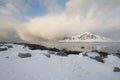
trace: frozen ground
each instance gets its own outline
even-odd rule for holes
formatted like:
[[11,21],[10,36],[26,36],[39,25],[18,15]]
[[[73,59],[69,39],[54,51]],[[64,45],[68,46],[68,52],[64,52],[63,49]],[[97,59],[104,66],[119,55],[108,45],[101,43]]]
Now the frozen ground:
[[[83,57],[84,52],[78,55],[59,56],[58,55],[50,54],[50,57],[45,56],[49,54],[47,50],[31,50],[27,47],[22,46],[24,45],[9,44],[5,44],[7,45],[11,45],[14,47],[12,48],[8,48],[8,50],[4,51],[0,51],[0,80],[120,80],[120,72],[115,72],[113,71],[114,67],[120,67],[120,58],[117,57],[109,54],[107,58],[104,58],[105,63],[102,63],[90,58],[91,57],[99,56],[99,54],[95,52],[90,52],[86,54],[90,57],[84,56]],[[23,58],[18,57],[18,53],[21,53],[31,53],[33,57]],[[5,46],[1,46],[1,48],[7,47]]]

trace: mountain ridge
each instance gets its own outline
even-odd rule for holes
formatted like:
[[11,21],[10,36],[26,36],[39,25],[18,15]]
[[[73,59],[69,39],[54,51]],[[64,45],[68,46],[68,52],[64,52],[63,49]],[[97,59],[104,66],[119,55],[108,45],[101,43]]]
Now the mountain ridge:
[[93,34],[90,32],[86,32],[79,35],[73,36],[69,36],[62,38],[64,39],[59,40],[59,42],[107,42],[112,40],[110,39],[105,37],[101,37],[101,36]]

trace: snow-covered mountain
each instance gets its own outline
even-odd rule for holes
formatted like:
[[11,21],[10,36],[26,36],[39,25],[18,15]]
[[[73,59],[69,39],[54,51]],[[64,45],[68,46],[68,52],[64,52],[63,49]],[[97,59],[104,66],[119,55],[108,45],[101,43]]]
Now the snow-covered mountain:
[[64,37],[61,41],[60,39],[60,42],[105,42],[110,41],[112,40],[104,37],[102,37],[98,35],[93,34],[89,32],[86,32],[79,35],[73,36]]

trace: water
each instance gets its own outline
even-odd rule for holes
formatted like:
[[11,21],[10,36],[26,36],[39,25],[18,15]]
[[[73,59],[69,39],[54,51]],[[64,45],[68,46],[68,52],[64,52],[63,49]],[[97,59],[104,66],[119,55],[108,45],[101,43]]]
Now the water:
[[43,42],[42,45],[49,47],[55,47],[62,50],[63,49],[77,51],[90,51],[95,50],[107,52],[112,53],[117,53],[115,52],[120,51],[120,42],[104,42],[100,43],[96,42],[98,43],[93,42],[95,43],[87,42],[66,42],[62,43],[55,41],[51,41],[47,42]]

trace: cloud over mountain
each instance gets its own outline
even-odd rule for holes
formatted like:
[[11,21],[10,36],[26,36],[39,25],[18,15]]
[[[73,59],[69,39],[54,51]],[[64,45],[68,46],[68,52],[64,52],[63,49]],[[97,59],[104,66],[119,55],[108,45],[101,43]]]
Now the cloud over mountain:
[[[120,34],[120,23],[119,25],[120,19],[120,0],[68,0],[63,3],[65,3],[64,10],[63,7],[64,6],[59,3],[59,0],[26,0],[0,0],[0,24],[1,22],[0,29],[0,40],[9,40],[11,37],[26,41],[33,41],[48,40],[46,39],[50,40],[66,35],[76,34],[88,31],[96,33],[102,35],[108,36],[111,38],[117,39],[118,40],[120,36],[119,35],[117,36],[109,35],[109,33],[114,33],[114,35]],[[43,13],[45,14],[38,15],[34,15],[34,14],[38,12],[38,14]],[[34,17],[29,14],[30,12]],[[34,6],[37,5],[39,6]]]

